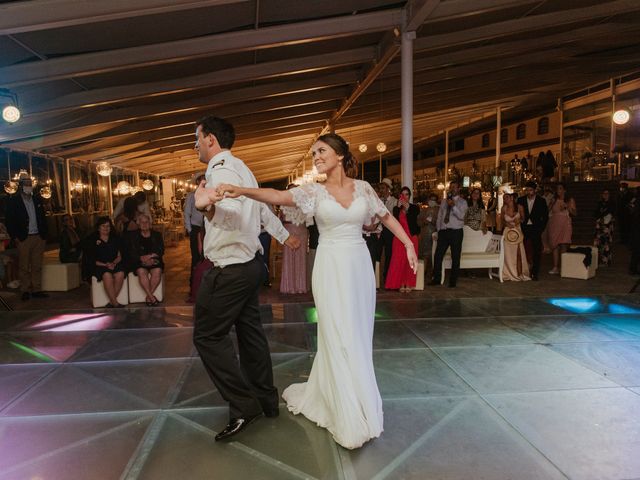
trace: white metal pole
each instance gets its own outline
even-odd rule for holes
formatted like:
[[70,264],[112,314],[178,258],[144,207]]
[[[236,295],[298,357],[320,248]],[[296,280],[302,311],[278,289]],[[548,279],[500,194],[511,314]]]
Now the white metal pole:
[[401,109],[402,125],[401,148],[401,171],[402,185],[410,187],[413,191],[413,100],[413,42],[416,37],[415,32],[403,32],[401,40]]

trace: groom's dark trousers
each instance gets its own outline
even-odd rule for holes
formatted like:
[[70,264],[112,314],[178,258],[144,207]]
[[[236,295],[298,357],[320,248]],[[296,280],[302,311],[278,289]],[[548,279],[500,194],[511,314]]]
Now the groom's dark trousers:
[[[207,372],[223,398],[229,403],[230,418],[253,416],[265,410],[276,410],[278,406],[278,393],[273,384],[272,366],[268,344],[260,320],[258,291],[261,284],[263,266],[257,258],[245,263],[213,268],[204,275],[196,300],[195,309],[194,342]],[[237,334],[239,353],[239,363],[229,331],[234,325]]]

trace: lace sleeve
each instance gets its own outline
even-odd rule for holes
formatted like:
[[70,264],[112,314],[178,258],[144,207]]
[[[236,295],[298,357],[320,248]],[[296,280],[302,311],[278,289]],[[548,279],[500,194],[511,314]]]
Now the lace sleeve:
[[283,206],[281,210],[284,216],[285,220],[289,221],[297,225],[312,225],[316,207],[316,192],[314,184],[306,184],[289,190],[293,197],[293,200],[296,205],[295,207]]
[[367,222],[366,220],[365,226],[369,226],[376,223],[379,221],[374,219],[376,216],[380,218],[384,217],[386,214],[390,213],[369,183],[365,181],[361,181],[361,185],[363,186],[364,196],[367,201],[368,207]]

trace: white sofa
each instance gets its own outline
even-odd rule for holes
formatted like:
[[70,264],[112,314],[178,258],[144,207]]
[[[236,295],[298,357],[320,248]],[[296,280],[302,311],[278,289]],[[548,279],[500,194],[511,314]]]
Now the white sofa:
[[[503,248],[504,240],[501,235],[495,235],[490,232],[475,231],[467,226],[463,226],[463,238],[460,263],[460,269],[487,268],[489,278],[497,277],[503,283],[503,277],[504,253]],[[448,249],[443,258],[441,276],[441,283],[443,284],[445,280],[445,269],[451,269],[452,263],[450,249]],[[434,235],[432,254],[432,259],[435,258],[435,254],[437,246],[437,234]],[[498,268],[498,273],[491,272],[493,268]],[[487,252],[488,247],[496,247],[489,249],[492,251]]]
[[[91,288],[93,308],[100,308],[105,306],[109,303],[109,299],[104,288],[103,283],[97,281],[96,277],[92,276],[91,281],[92,281]],[[125,277],[123,286],[117,298],[118,302],[122,305],[127,305],[129,301],[128,284],[127,277]]]
[[[129,273],[128,276],[129,302],[132,303],[144,303],[146,300],[146,293],[141,286],[137,277],[134,273]],[[154,295],[159,301],[163,301],[164,283],[164,274],[162,274],[162,278],[160,283],[154,292],[153,291]]]
[[597,247],[589,245],[572,245],[571,248],[590,248],[592,253],[592,260],[589,268],[585,267],[584,262],[585,255],[577,252],[566,252],[561,255],[561,277],[565,278],[586,279],[595,277],[598,264],[598,252]]

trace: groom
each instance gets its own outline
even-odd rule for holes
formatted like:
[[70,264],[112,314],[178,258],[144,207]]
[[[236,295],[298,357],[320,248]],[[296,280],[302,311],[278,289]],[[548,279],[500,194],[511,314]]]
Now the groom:
[[[272,366],[268,344],[260,320],[258,291],[261,284],[263,265],[255,255],[262,250],[259,240],[260,228],[260,203],[244,198],[220,199],[214,204],[196,190],[195,206],[203,211],[207,225],[203,246],[204,254],[215,266],[206,273],[198,290],[194,312],[194,342],[207,372],[223,398],[229,403],[230,420],[227,426],[215,437],[216,441],[231,438],[261,416],[278,417],[278,394],[273,382]],[[229,152],[235,140],[235,132],[232,125],[220,118],[208,116],[196,123],[196,148],[201,162],[207,164],[206,187],[214,187],[221,183],[232,183],[248,187],[258,187],[256,179],[247,166]],[[239,351],[239,363],[230,335],[231,326],[235,326]]]
[[527,259],[530,269],[532,280],[538,280],[542,247],[542,234],[548,221],[548,209],[547,204],[544,198],[536,194],[537,184],[532,181],[528,181],[525,186],[526,195],[518,198],[517,203],[524,208],[524,217],[521,224],[524,236],[524,242]]

